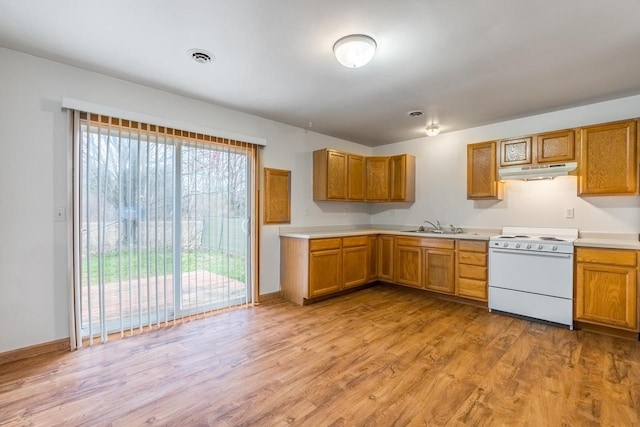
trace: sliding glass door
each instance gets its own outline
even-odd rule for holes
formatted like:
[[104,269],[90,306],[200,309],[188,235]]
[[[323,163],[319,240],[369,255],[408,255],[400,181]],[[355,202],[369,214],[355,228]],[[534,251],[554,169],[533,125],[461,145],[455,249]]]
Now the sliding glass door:
[[251,267],[252,241],[249,225],[252,216],[254,152],[248,144],[220,142],[215,138],[204,140],[144,124],[132,129],[130,122],[77,113],[76,174],[78,225],[75,245],[76,273],[75,298],[77,323],[82,338],[99,336],[105,341],[108,333],[140,330],[185,316],[252,302]]

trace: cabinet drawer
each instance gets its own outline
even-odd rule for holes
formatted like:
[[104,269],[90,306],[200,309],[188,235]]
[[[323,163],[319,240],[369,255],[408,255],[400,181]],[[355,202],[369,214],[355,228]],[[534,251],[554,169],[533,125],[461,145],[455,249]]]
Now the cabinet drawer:
[[401,246],[421,246],[421,240],[422,239],[418,238],[396,236],[394,238],[396,245]]
[[487,267],[485,267],[470,265],[458,264],[458,276],[462,278],[474,279],[479,280],[487,280]]
[[341,238],[330,238],[326,239],[314,239],[309,242],[309,251],[325,250],[332,249],[337,249],[341,248]]
[[487,253],[469,252],[458,252],[458,264],[465,264],[477,266],[487,266]]
[[348,237],[344,237],[342,242],[342,246],[344,247],[365,246],[368,244],[368,236],[352,236]]
[[487,252],[487,241],[462,240],[458,240],[458,250],[462,251],[477,252]]
[[460,278],[458,281],[458,295],[477,299],[487,301],[487,282],[479,280],[467,279]]
[[622,266],[635,267],[637,263],[637,255],[635,251],[631,250],[606,249],[586,248],[577,248],[576,252],[577,254],[577,262],[583,262],[605,264]]

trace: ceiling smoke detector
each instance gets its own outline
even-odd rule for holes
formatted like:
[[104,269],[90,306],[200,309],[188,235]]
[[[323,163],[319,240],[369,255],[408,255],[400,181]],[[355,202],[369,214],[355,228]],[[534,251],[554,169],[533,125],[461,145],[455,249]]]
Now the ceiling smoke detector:
[[191,49],[187,51],[188,56],[196,62],[200,64],[207,64],[213,62],[214,56],[209,52],[205,50],[201,49]]
[[418,117],[423,115],[424,114],[423,111],[419,110],[415,110],[407,112],[407,115],[411,117]]

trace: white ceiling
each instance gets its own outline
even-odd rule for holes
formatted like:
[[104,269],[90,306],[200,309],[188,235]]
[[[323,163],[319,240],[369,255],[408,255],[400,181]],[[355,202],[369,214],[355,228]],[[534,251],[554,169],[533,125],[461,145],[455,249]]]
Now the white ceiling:
[[[640,93],[640,0],[174,0],[0,0],[0,45],[305,128],[311,122],[314,131],[372,146],[421,137],[428,121],[439,122],[444,132]],[[370,65],[350,70],[336,63],[331,47],[338,38],[351,33],[369,34],[378,42],[378,50]],[[217,59],[206,66],[192,61],[185,52],[193,47],[211,51]],[[406,113],[414,108],[426,111],[422,118],[409,118]]]

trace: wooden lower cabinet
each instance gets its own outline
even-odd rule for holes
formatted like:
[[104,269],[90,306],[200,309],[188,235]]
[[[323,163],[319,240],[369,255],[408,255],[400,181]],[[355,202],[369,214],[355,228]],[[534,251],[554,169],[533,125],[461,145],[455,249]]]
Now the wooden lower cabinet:
[[422,248],[418,246],[410,246],[396,245],[394,255],[394,264],[396,267],[394,270],[394,282],[400,284],[421,288],[422,286]]
[[454,271],[455,265],[454,240],[435,238],[420,238],[396,236],[394,254],[394,283],[441,292],[453,294],[455,289]]
[[488,300],[487,290],[488,282],[488,249],[486,241],[464,240],[458,240],[456,243],[457,255],[456,272],[456,295],[463,297],[484,301]]
[[386,281],[393,281],[393,272],[394,266],[393,262],[394,254],[394,236],[382,235],[377,238],[378,248],[378,260],[377,264],[378,268],[378,279]]
[[453,294],[455,290],[454,270],[455,268],[455,253],[453,250],[431,249],[423,249],[424,269],[424,287],[429,290]]
[[361,285],[367,282],[369,275],[369,250],[368,246],[369,240],[367,236],[356,236],[354,237],[344,237],[342,244],[342,267],[343,287],[347,288]]
[[[312,239],[281,237],[280,244],[280,285],[282,296],[286,299],[301,305],[308,299],[327,295],[374,281],[377,278],[371,275],[370,260],[373,256],[371,246],[372,242],[377,242],[377,238],[371,239],[367,235],[331,238]],[[372,250],[377,256],[377,249]]]
[[616,328],[635,332],[639,331],[638,316],[638,255],[636,251],[628,250],[589,248],[576,248],[576,277],[574,302],[575,306],[574,317],[578,321]]
[[487,241],[478,241],[392,235],[367,235],[316,239],[281,238],[281,251],[280,284],[283,297],[298,304],[304,304],[305,300],[332,294],[379,280],[482,301],[487,301]]
[[368,236],[368,243],[367,247],[368,253],[368,281],[372,281],[378,278],[378,236]]

